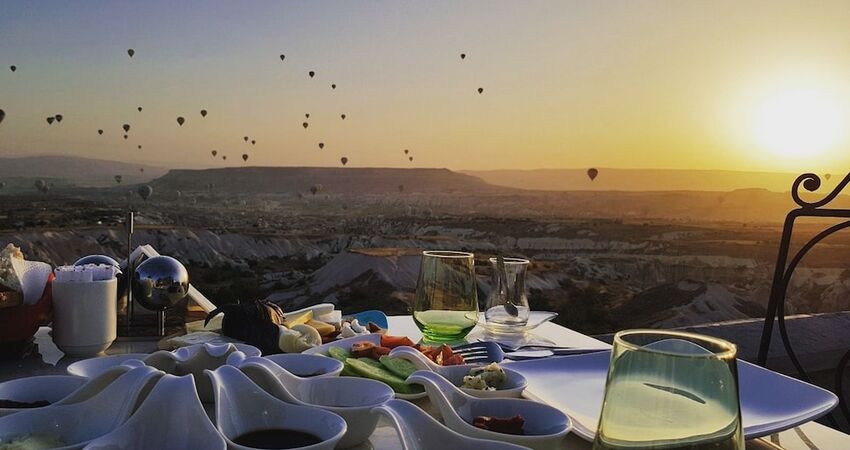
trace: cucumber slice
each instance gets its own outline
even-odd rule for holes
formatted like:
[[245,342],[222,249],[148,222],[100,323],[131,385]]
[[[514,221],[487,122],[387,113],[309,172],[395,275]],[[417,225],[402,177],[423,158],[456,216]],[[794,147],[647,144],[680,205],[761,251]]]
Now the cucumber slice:
[[393,373],[406,380],[411,375],[419,369],[411,362],[402,358],[385,356],[380,356],[380,364]]
[[380,381],[390,386],[396,393],[405,394],[411,394],[423,391],[422,387],[407,385],[403,379],[382,367],[377,367],[360,359],[350,358],[346,360],[345,364],[358,374],[365,377]]
[[339,347],[332,347],[328,349],[328,356],[338,360],[344,363],[347,359],[351,357],[351,353]]

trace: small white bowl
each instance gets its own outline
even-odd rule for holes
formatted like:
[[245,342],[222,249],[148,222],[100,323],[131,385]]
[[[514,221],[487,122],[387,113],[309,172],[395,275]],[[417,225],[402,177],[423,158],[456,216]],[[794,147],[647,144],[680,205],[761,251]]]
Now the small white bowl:
[[94,378],[112,367],[119,365],[129,360],[142,360],[149,354],[145,353],[128,353],[126,354],[111,355],[91,358],[75,362],[69,365],[66,370],[69,374],[86,378]]
[[[42,400],[53,404],[66,397],[89,380],[81,377],[68,375],[48,375],[16,379],[0,383],[0,399],[21,402],[33,402]],[[0,417],[20,411],[29,410],[35,408],[0,408]]]
[[265,356],[265,358],[273,362],[294,375],[305,378],[337,377],[344,367],[343,363],[335,359],[319,355],[291,353],[293,354],[278,354]]

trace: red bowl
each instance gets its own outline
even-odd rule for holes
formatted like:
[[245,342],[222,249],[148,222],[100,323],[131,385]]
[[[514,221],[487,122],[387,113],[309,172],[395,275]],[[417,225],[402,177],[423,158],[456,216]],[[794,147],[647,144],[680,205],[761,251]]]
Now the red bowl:
[[17,343],[30,339],[36,332],[41,324],[49,318],[52,311],[52,283],[54,276],[51,272],[41,297],[38,302],[32,305],[22,305],[0,309],[0,347],[6,343]]

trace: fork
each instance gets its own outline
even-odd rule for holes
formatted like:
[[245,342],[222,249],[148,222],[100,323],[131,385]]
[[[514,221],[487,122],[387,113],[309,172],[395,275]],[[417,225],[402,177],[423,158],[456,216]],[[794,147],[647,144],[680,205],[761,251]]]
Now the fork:
[[535,359],[556,356],[575,355],[603,351],[604,349],[593,348],[555,347],[551,347],[541,350],[513,351],[504,349],[499,343],[491,341],[482,341],[453,347],[453,352],[462,356],[467,363],[481,363],[500,362],[506,359],[511,360],[518,360]]

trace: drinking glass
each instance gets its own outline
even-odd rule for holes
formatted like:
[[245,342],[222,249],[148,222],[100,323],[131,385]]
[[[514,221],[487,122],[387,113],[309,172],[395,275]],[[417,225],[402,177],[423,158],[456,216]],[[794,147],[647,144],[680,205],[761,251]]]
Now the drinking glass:
[[616,333],[609,367],[602,410],[593,450],[641,449],[744,450],[739,397],[735,345],[724,340],[697,334],[662,330],[629,330]]
[[525,290],[525,280],[530,261],[526,259],[516,258],[503,258],[505,269],[504,273],[499,269],[498,258],[490,258],[492,273],[492,289],[488,297],[485,312],[485,317],[488,325],[499,331],[510,332],[526,325],[528,321],[529,313],[528,299]]
[[413,317],[426,342],[450,342],[462,340],[474,327],[478,320],[477,285],[474,270],[474,257],[472,253],[450,251],[423,251],[413,310]]

